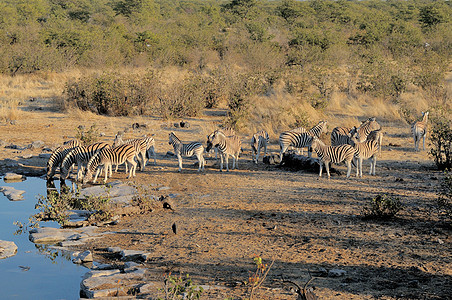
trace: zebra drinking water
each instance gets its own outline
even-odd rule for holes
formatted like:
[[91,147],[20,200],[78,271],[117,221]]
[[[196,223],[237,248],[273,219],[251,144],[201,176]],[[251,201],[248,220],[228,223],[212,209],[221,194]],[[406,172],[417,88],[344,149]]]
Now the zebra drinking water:
[[85,175],[83,179],[83,183],[85,184],[92,179],[94,172],[98,169],[92,182],[95,183],[101,170],[100,166],[104,165],[103,166],[103,170],[105,171],[105,175],[104,182],[108,181],[107,180],[108,176],[112,177],[112,165],[115,164],[116,165],[126,163],[130,164],[130,169],[129,174],[127,178],[132,178],[130,177],[135,176],[136,164],[134,157],[135,157],[136,153],[134,146],[129,144],[125,144],[114,148],[104,148],[100,151],[95,154],[89,161],[87,165]]

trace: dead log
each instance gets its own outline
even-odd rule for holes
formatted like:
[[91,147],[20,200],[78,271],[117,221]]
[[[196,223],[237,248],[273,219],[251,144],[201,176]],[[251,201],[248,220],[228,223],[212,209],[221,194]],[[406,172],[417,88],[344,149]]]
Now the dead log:
[[[320,166],[318,158],[308,157],[303,155],[299,155],[292,151],[284,153],[283,158],[281,164],[282,167],[295,171],[303,170],[309,172],[318,174]],[[330,165],[330,173],[335,174],[341,175],[341,172]],[[324,170],[326,173],[325,165]]]

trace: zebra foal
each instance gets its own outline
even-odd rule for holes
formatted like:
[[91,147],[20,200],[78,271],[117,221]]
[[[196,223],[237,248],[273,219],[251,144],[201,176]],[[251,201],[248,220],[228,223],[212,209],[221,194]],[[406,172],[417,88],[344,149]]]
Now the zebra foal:
[[[234,129],[229,127],[225,127],[227,128],[218,129],[211,133],[212,134],[207,135],[207,146],[210,142],[211,143],[213,137],[216,131],[220,131],[224,133],[225,136],[236,136],[236,133]],[[218,157],[218,150],[215,146],[214,148],[215,154],[215,159],[219,158]],[[206,152],[211,152],[211,148],[209,151],[206,150]]]
[[251,140],[252,158],[253,162],[258,163],[260,151],[261,148],[264,148],[264,155],[268,154],[267,153],[267,145],[269,141],[269,137],[268,133],[264,130],[262,130],[254,134]]
[[321,134],[327,132],[327,121],[320,121],[318,124],[307,131],[301,127],[281,133],[279,138],[280,148],[280,159],[282,162],[283,155],[287,150],[291,146],[298,148],[308,147],[308,156],[311,157],[312,152],[311,145],[313,138],[319,138]]
[[353,147],[355,150],[354,159],[356,166],[356,176],[362,177],[362,163],[364,159],[371,159],[370,171],[369,174],[375,176],[375,172],[377,159],[378,148],[379,149],[377,141],[373,140],[368,140],[363,142],[359,142],[354,135],[352,138],[353,143]]
[[112,177],[112,165],[115,164],[116,165],[126,163],[130,164],[130,169],[129,174],[127,178],[132,178],[130,177],[135,176],[136,164],[134,157],[135,157],[136,153],[134,146],[129,144],[125,144],[114,148],[104,148],[100,151],[95,154],[89,161],[87,165],[85,175],[83,179],[83,185],[90,181],[93,177],[94,172],[96,171],[93,183],[95,183],[101,170],[100,166],[103,166],[103,170],[105,171],[105,175],[104,182],[108,181],[107,180],[108,176]]
[[233,159],[232,169],[238,168],[238,160],[241,149],[241,143],[240,139],[236,136],[226,136],[221,130],[217,130],[212,134],[212,139],[208,142],[207,151],[210,151],[211,147],[216,147],[220,154],[220,172],[222,172],[223,166],[223,160],[225,160],[226,166],[228,173],[229,171],[228,159],[230,155]]
[[427,132],[427,125],[429,112],[428,111],[426,112],[422,112],[422,120],[420,121],[414,122],[411,127],[412,132],[414,140],[415,147],[415,151],[419,151],[419,145],[421,137],[423,140],[423,150],[425,150],[425,140]]
[[178,159],[179,171],[180,173],[182,170],[182,156],[190,157],[194,155],[197,157],[199,166],[198,171],[204,171],[205,161],[203,156],[204,148],[201,142],[192,142],[187,144],[183,144],[173,131],[169,135],[169,144],[173,146],[174,152]]
[[347,178],[351,177],[350,176],[351,170],[351,163],[354,157],[355,153],[355,149],[350,145],[345,144],[338,146],[328,146],[323,143],[320,139],[314,138],[311,145],[312,149],[316,152],[319,158],[319,162],[320,168],[319,177],[322,177],[323,165],[324,163],[326,168],[328,179],[330,178],[329,165],[331,163],[339,163],[345,161],[347,166]]

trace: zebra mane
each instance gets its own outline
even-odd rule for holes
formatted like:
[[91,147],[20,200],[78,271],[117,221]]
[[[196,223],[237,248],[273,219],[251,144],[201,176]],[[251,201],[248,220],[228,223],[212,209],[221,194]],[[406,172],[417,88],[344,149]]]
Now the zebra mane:
[[168,135],[171,137],[177,141],[177,142],[181,143],[181,140],[176,136],[174,132],[172,132]]

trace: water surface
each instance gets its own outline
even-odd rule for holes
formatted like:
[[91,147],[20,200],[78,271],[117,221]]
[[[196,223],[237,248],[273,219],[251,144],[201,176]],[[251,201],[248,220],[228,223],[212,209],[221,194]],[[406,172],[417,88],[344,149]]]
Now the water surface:
[[[50,249],[45,245],[36,245],[28,240],[28,233],[13,235],[18,228],[13,222],[18,221],[26,225],[30,216],[36,212],[35,207],[39,195],[46,196],[46,181],[40,178],[29,177],[23,182],[8,182],[0,181],[0,186],[11,186],[18,190],[25,190],[24,201],[10,201],[0,192],[0,240],[12,241],[18,246],[17,255],[4,259],[0,259],[0,299],[79,299],[80,283],[83,275],[89,270],[85,267],[74,264],[70,261],[70,254]],[[59,227],[55,222],[46,222],[40,226]],[[59,189],[58,182],[55,183]]]

